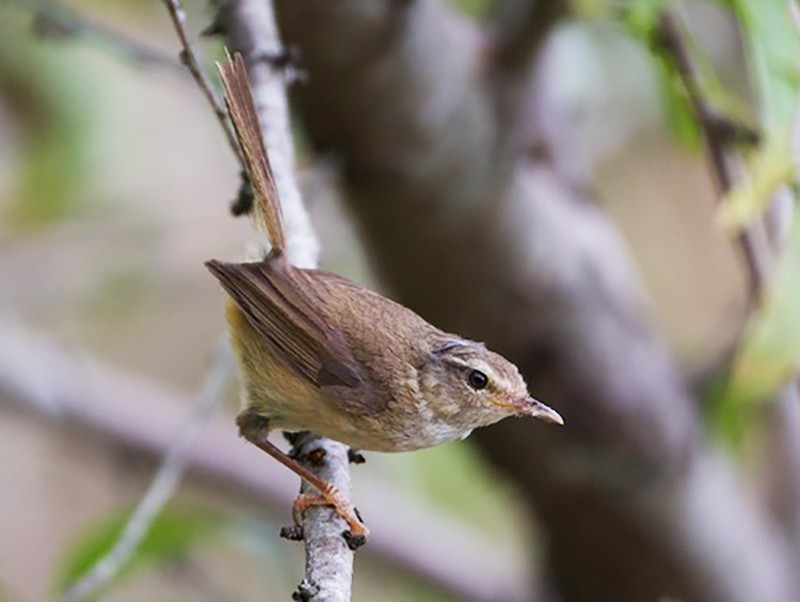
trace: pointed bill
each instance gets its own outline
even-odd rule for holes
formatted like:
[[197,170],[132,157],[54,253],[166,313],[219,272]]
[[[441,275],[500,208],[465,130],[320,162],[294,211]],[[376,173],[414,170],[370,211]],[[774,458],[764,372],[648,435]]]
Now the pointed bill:
[[520,414],[537,418],[546,422],[560,425],[564,425],[564,421],[560,414],[548,406],[532,397],[528,396],[519,403],[520,410]]

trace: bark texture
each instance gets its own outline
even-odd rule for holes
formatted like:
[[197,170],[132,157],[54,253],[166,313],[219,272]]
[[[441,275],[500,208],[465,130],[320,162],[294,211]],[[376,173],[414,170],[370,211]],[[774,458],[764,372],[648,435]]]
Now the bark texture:
[[[295,178],[295,161],[284,75],[276,64],[284,49],[274,19],[272,3],[267,0],[228,0],[221,4],[218,19],[233,49],[242,53],[246,63],[264,140],[279,194],[286,235],[287,254],[293,265],[305,268],[317,268],[319,248]],[[308,509],[301,517],[306,561],[304,578],[293,596],[308,602],[348,602],[351,597],[354,555],[342,536],[347,529],[345,521],[330,508],[321,506]],[[335,487],[349,500],[350,484],[348,450],[345,445],[304,431],[293,446],[293,454],[310,470]],[[322,458],[317,462],[308,462],[309,451],[314,451]],[[315,490],[303,480],[300,489],[307,494]],[[265,225],[256,222],[255,226],[263,231]]]
[[524,87],[515,76],[510,96],[505,75],[483,33],[437,1],[279,0],[274,4],[285,43],[298,46],[309,81],[296,89],[296,103],[315,148],[338,159],[348,200],[377,268],[397,297],[439,326],[485,342],[519,364],[534,394],[563,413],[567,427],[555,430],[532,422],[508,421],[475,436],[486,457],[511,479],[541,522],[556,591],[568,601],[654,601],[666,596],[700,602],[792,602],[800,593],[787,542],[703,435],[692,396],[659,337],[645,318],[640,287],[618,234],[575,183],[550,158],[567,156],[546,106],[536,104],[542,81]]

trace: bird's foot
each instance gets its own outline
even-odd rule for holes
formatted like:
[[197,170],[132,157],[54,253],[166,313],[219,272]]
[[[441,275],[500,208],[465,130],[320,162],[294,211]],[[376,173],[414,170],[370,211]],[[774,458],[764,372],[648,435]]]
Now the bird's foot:
[[292,511],[295,522],[299,525],[302,513],[309,508],[317,505],[329,506],[347,522],[349,529],[346,539],[352,550],[366,543],[370,531],[362,521],[355,506],[333,486],[328,484],[320,493],[310,494],[304,493],[299,495],[294,501]]

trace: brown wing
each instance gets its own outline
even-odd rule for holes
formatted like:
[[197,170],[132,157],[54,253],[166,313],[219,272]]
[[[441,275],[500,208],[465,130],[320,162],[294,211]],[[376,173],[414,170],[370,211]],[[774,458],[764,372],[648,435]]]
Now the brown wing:
[[281,256],[260,262],[239,264],[210,261],[205,265],[216,276],[251,324],[273,350],[276,355],[310,383],[324,390],[328,396],[344,409],[360,415],[378,413],[386,404],[374,396],[371,384],[340,331],[328,324],[318,308],[322,300],[314,298],[314,291],[303,283],[298,283],[296,270],[287,265]]
[[253,188],[257,218],[265,226],[273,248],[280,252],[285,251],[285,236],[277,190],[272,171],[264,145],[262,134],[250,87],[242,54],[237,53],[234,59],[228,54],[223,62],[217,65],[220,73],[229,112],[243,154],[248,176]]

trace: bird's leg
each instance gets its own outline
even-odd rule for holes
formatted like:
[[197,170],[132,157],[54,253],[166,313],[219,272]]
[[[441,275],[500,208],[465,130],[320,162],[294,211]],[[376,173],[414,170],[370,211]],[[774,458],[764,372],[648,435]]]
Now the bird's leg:
[[369,530],[358,517],[355,507],[337,488],[309,470],[296,460],[291,458],[268,440],[268,419],[251,412],[246,411],[237,415],[237,423],[242,437],[268,454],[295,473],[319,491],[317,494],[299,494],[293,505],[293,517],[298,524],[300,515],[311,506],[319,505],[332,506],[337,513],[347,522],[352,536],[365,539],[369,536]]

